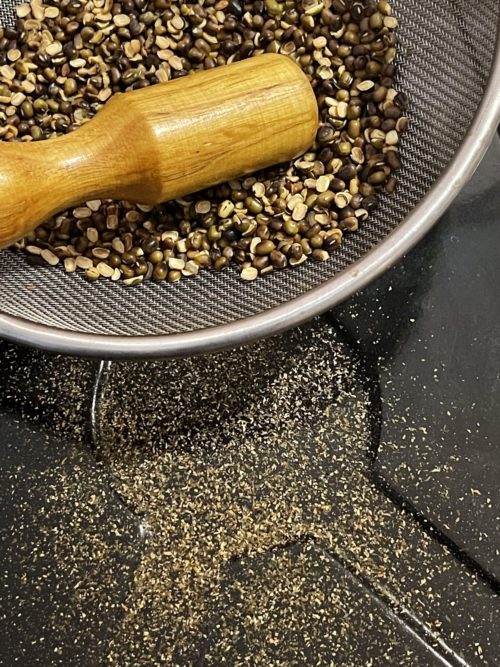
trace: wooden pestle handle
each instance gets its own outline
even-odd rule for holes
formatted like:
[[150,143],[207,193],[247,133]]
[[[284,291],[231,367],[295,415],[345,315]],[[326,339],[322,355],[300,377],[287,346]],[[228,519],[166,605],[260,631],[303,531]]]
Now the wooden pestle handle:
[[0,143],[0,248],[11,244],[59,211],[92,199],[121,199],[149,204],[167,201],[293,158],[303,152],[313,143],[318,123],[318,111],[315,96],[306,76],[292,60],[282,55],[267,54],[128,93],[116,95],[93,119],[71,134],[41,143]]

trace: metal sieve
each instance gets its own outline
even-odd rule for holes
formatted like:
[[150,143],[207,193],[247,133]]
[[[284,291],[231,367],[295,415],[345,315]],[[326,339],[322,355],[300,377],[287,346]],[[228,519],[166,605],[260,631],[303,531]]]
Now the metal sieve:
[[[472,3],[468,0],[393,0],[399,23],[399,70],[397,86],[410,97],[410,127],[402,146],[403,165],[397,194],[383,197],[380,207],[357,233],[348,236],[330,261],[323,263],[308,262],[297,268],[274,273],[248,284],[241,281],[235,268],[219,274],[205,270],[196,277],[174,284],[146,284],[133,288],[106,281],[89,284],[79,275],[65,273],[61,268],[32,268],[23,256],[10,251],[0,252],[0,337],[58,352],[104,357],[134,357],[184,356],[239,345],[281,332],[333,307],[390,267],[422,237],[438,219],[477,166],[500,119],[499,0]],[[0,17],[3,24],[12,22],[15,0],[1,0]]]

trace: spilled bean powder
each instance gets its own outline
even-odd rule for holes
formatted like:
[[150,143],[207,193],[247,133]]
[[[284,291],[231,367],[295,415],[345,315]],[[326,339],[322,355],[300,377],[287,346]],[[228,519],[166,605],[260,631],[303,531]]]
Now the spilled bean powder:
[[[230,353],[162,362],[102,364],[99,376],[92,362],[48,355],[3,344],[0,362],[3,409],[15,405],[12,419],[4,412],[4,441],[0,490],[6,517],[15,517],[4,536],[2,620],[9,642],[3,642],[8,664],[18,664],[151,666],[177,665],[294,667],[360,664],[412,666],[433,664],[420,640],[384,612],[388,603],[404,622],[416,618],[427,642],[439,650],[448,645],[472,665],[482,649],[473,630],[482,618],[475,605],[484,603],[493,633],[499,622],[488,587],[394,505],[372,482],[370,454],[379,405],[362,356],[326,319],[299,329]],[[93,454],[86,439],[91,388],[96,388],[93,404]],[[383,396],[387,413],[406,420]],[[491,641],[490,664],[494,664],[496,643]],[[405,438],[388,446],[405,447]],[[428,439],[429,452],[437,443]]]
[[399,140],[408,123],[405,116],[406,96],[394,88],[397,22],[387,1],[303,0],[241,2],[225,0],[188,3],[159,0],[87,0],[35,1],[17,6],[16,29],[0,28],[0,139],[4,141],[37,141],[70,132],[89,121],[114,93],[137,89],[267,52],[285,54],[296,61],[311,80],[320,108],[320,125],[311,150],[293,162],[156,207],[120,202],[94,200],[52,218],[14,247],[28,254],[30,262],[42,266],[62,264],[67,272],[83,271],[88,280],[108,279],[134,285],[149,280],[176,282],[209,266],[220,272],[235,262],[240,268],[242,279],[251,280],[277,270],[298,266],[307,260],[327,261],[347,233],[355,232],[377,206],[380,193],[393,193],[397,184],[394,172],[400,167]]

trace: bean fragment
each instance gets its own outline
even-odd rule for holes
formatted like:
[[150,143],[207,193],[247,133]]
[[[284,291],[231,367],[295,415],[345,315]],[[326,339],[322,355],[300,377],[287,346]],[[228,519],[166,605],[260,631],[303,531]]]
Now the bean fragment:
[[254,267],[250,267],[243,269],[241,273],[241,278],[246,281],[250,281],[255,280],[258,276],[258,270]]

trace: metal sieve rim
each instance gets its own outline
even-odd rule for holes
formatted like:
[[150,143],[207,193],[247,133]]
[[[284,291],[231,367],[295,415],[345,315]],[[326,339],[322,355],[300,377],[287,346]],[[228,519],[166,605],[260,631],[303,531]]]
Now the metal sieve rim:
[[111,336],[70,332],[30,322],[24,319],[0,313],[0,337],[53,352],[100,358],[151,358],[189,356],[242,345],[283,332],[339,304],[390,268],[426,234],[448,207],[475,170],[485,153],[500,119],[500,33],[499,29],[490,77],[486,90],[469,131],[453,159],[426,195],[398,227],[359,260],[321,285],[288,302],[252,316],[219,326],[189,332],[154,336]]

